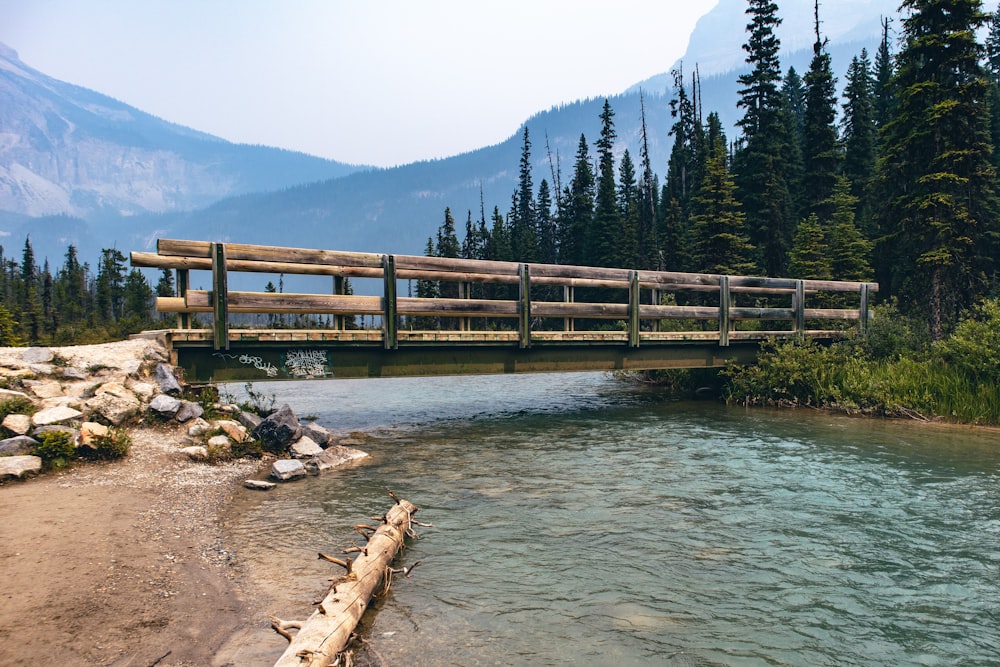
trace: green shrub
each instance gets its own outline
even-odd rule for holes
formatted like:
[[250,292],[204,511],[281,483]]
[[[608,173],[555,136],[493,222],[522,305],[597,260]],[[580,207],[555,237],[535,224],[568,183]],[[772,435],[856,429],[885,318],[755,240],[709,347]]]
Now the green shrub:
[[102,460],[111,460],[123,458],[128,455],[131,445],[131,438],[125,429],[110,429],[108,436],[99,436],[94,439],[92,443],[92,452],[88,455],[92,458]]
[[59,468],[67,466],[75,455],[76,449],[70,433],[63,431],[48,431],[40,434],[38,438],[39,442],[34,449],[34,453],[42,459],[44,466],[48,469]]
[[1000,375],[1000,302],[996,299],[988,299],[980,304],[958,324],[949,337],[934,344],[933,351],[935,358],[962,371],[976,380],[995,381]]
[[13,397],[0,401],[0,422],[10,414],[16,414],[33,415],[38,409],[29,398]]

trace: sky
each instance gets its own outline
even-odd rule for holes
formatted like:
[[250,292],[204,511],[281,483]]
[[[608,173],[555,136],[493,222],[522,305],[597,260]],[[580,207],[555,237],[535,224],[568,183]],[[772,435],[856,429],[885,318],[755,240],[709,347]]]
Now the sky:
[[500,142],[513,135],[531,115],[577,99],[614,95],[651,76],[666,71],[683,55],[696,21],[718,3],[713,0],[303,0],[0,0],[0,41],[17,51],[22,61],[47,75],[100,92],[167,120],[236,142],[275,146],[350,163],[389,166],[449,156]]

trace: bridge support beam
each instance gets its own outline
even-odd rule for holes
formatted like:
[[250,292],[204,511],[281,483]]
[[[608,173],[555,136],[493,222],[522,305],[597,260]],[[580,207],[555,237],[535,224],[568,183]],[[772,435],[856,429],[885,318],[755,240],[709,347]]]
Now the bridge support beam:
[[540,342],[525,350],[516,345],[403,346],[389,351],[379,344],[351,346],[294,343],[242,343],[233,341],[229,351],[214,350],[210,345],[173,344],[177,365],[185,369],[185,378],[191,382],[231,382],[336,378],[363,378],[556,372],[633,371],[661,369],[722,367],[729,361],[744,364],[756,361],[758,343],[749,341],[740,341],[721,349],[714,341],[631,348],[621,345],[546,345]]

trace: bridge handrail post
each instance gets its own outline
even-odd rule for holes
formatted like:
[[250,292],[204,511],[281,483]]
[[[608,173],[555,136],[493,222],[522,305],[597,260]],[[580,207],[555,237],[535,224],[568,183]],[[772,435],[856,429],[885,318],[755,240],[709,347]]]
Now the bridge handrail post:
[[212,242],[211,247],[212,270],[213,334],[213,342],[215,350],[229,350],[228,327],[228,286],[226,264],[226,252],[224,243]]
[[520,264],[518,269],[519,277],[519,343],[521,348],[524,349],[531,346],[531,307],[530,284],[530,270],[528,264]]
[[395,256],[391,255],[383,255],[382,259],[384,282],[383,309],[383,336],[384,348],[389,350],[398,348],[397,294],[396,285]]
[[640,307],[640,294],[639,275],[638,271],[632,270],[629,275],[629,321],[628,325],[629,339],[629,348],[638,348],[640,345],[640,319],[639,315]]
[[731,294],[730,289],[730,281],[729,276],[720,276],[719,317],[719,347],[728,347],[730,343],[729,339],[730,323]]
[[859,319],[859,329],[862,336],[867,335],[869,320],[869,306],[870,294],[869,292],[870,284],[866,282],[861,285],[860,292]]
[[[176,269],[177,296],[186,300],[187,293],[189,288],[189,269]],[[191,329],[191,314],[187,312],[183,312],[179,314],[179,325],[181,329]]]
[[[345,278],[342,276],[333,276],[333,293],[336,295],[345,295]],[[344,330],[346,321],[345,316],[341,314],[334,314],[334,329],[339,330]]]
[[[575,291],[573,286],[569,285],[565,285],[563,288],[564,296],[564,302],[571,303],[575,301]],[[569,332],[574,331],[575,327],[575,320],[571,317],[564,317],[564,331]]]
[[796,338],[801,341],[803,339],[805,330],[805,289],[803,280],[796,280],[795,285],[795,291],[793,297],[794,323],[794,327]]

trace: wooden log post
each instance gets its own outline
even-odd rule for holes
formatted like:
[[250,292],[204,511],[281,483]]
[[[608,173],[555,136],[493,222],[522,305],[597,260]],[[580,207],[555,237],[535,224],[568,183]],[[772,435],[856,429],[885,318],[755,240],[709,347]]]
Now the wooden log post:
[[[189,270],[185,269],[176,269],[177,296],[183,299],[186,297],[189,287]],[[186,312],[178,314],[179,320],[178,324],[181,329],[191,329],[191,314]]]
[[531,305],[530,270],[528,264],[521,264],[519,268],[519,343],[521,348],[524,349],[531,347]]
[[730,287],[730,280],[729,276],[720,276],[719,291],[719,308],[718,312],[719,344],[722,347],[729,347],[730,319],[731,298]]
[[[383,523],[374,530],[366,545],[355,559],[341,561],[320,554],[320,558],[347,565],[347,574],[335,580],[326,595],[309,618],[301,624],[270,619],[276,630],[290,639],[289,645],[274,667],[329,667],[345,649],[355,628],[383,581],[391,575],[390,566],[398,552],[403,546],[405,537],[411,529],[412,516],[419,509],[405,499],[397,499],[397,503],[386,513]],[[293,638],[284,628],[302,626]]]
[[632,271],[630,275],[629,284],[629,318],[628,323],[629,343],[629,347],[634,348],[638,348],[640,344],[640,298],[641,294],[640,290],[639,275],[637,271]]
[[228,320],[228,288],[225,243],[211,243],[212,273],[213,331],[214,349],[229,351]]
[[384,285],[383,308],[383,330],[384,348],[390,350],[398,348],[398,329],[395,256],[386,254],[383,258]]

